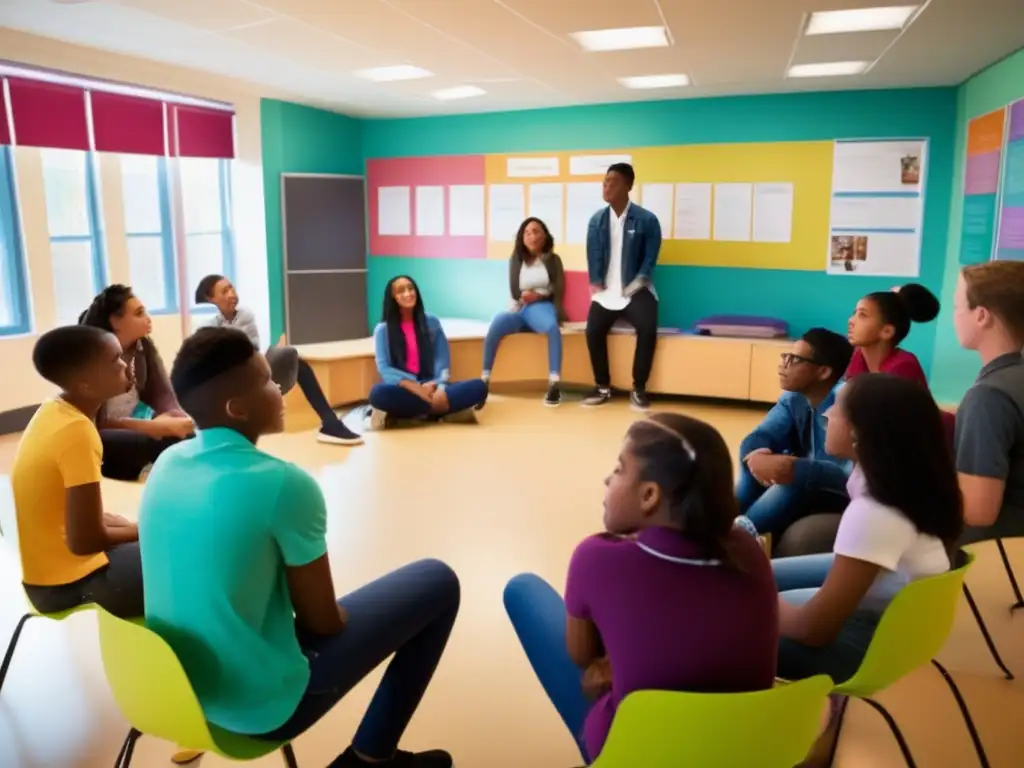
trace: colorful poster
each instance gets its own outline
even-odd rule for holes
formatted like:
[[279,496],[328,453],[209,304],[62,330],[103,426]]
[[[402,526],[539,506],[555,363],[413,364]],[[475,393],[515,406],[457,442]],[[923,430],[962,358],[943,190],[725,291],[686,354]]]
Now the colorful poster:
[[982,263],[991,260],[997,221],[997,203],[1005,118],[1005,109],[1000,109],[970,120],[968,124],[964,170],[964,200],[961,227],[961,242],[959,260],[964,265]]
[[1024,99],[1009,106],[1008,134],[1005,146],[1003,173],[1002,198],[999,222],[997,259],[1024,260]]

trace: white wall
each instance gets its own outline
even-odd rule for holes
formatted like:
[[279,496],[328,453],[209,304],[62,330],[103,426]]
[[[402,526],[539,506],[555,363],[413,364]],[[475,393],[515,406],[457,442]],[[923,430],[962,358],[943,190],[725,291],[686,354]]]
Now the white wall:
[[[237,285],[243,302],[257,314],[262,339],[269,345],[269,308],[260,126],[260,98],[286,96],[252,84],[65,43],[0,28],[0,57],[12,61],[86,76],[120,81],[234,104],[236,112],[236,161],[233,168],[234,228],[236,237]],[[0,337],[0,359],[4,373],[0,390],[0,412],[34,404],[51,395],[53,387],[36,375],[31,365],[31,351],[37,335],[55,326],[57,314],[54,295],[41,159],[38,149],[17,147],[14,154],[25,255],[33,316],[33,334],[19,337]],[[122,181],[118,156],[100,156],[100,209],[104,219],[106,254],[111,282],[130,283],[123,217]],[[154,317],[154,339],[169,366],[182,340],[182,318],[176,314]]]

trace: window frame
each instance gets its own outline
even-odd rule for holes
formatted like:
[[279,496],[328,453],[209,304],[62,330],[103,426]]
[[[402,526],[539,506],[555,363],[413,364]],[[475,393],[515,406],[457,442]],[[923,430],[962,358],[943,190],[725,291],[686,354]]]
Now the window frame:
[[0,325],[0,336],[4,337],[30,334],[32,327],[32,315],[26,265],[13,153],[11,146],[1,145],[0,150],[0,214],[8,225],[5,236],[0,237],[0,257],[4,262],[6,273],[9,277],[2,287],[10,308],[13,322],[9,325]]
[[[215,158],[218,163],[218,172],[221,226],[219,230],[190,231],[183,227],[185,243],[184,256],[182,267],[187,277],[188,271],[187,241],[190,236],[205,236],[219,234],[221,238],[223,275],[234,284],[236,277],[236,261],[233,217],[232,182],[232,160],[227,158]],[[211,315],[217,312],[217,308],[209,304],[196,304],[194,298],[194,285],[188,295],[188,313],[192,315]],[[184,196],[179,167],[179,186]]]
[[155,156],[157,160],[157,168],[158,202],[162,232],[133,232],[128,229],[127,220],[125,224],[126,251],[133,238],[138,239],[160,238],[162,255],[161,264],[164,274],[164,305],[157,308],[146,306],[150,315],[173,315],[179,312],[178,272],[176,259],[171,208],[170,176],[168,166],[168,158],[164,156]]

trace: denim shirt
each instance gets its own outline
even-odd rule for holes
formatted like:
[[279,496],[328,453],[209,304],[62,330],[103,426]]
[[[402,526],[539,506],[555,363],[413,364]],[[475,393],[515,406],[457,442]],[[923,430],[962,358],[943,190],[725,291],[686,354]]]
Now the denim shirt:
[[387,324],[379,322],[374,331],[375,362],[382,382],[386,384],[397,384],[403,380],[437,383],[442,390],[447,383],[450,375],[450,353],[448,341],[438,317],[426,312],[426,322],[433,349],[433,376],[424,375],[420,376],[395,366],[391,360]]
[[837,483],[844,485],[853,467],[851,462],[831,456],[825,450],[825,435],[827,427],[827,420],[824,414],[834,405],[836,394],[845,382],[840,382],[816,408],[801,394],[793,392],[784,392],[759,426],[742,441],[740,448],[740,460],[758,448],[766,448],[777,454],[787,454],[797,457],[796,472],[808,478],[810,483],[833,485]]
[[[650,282],[660,251],[662,240],[661,227],[656,215],[632,202],[628,207],[624,224],[622,263],[622,286],[627,286],[638,278]],[[606,206],[591,217],[588,227],[586,244],[589,281],[591,285],[605,286],[610,260],[610,241],[609,226],[610,206]]]

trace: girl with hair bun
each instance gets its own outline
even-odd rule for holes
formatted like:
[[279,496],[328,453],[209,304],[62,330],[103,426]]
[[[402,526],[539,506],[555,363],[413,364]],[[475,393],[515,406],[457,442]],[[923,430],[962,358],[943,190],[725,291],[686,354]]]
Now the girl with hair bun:
[[917,357],[899,346],[909,333],[912,323],[925,323],[936,319],[940,309],[939,301],[929,289],[919,284],[911,283],[893,290],[870,293],[860,300],[848,322],[848,338],[855,350],[845,376],[847,380],[866,373],[886,373],[916,381],[927,388],[927,379]]

